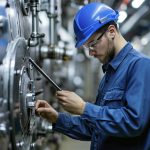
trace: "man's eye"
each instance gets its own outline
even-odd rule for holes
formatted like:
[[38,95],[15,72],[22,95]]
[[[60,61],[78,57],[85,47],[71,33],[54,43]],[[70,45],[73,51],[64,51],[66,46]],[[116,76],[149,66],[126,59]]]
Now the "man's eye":
[[96,43],[94,43],[90,45],[92,46],[90,47],[94,47],[96,44]]

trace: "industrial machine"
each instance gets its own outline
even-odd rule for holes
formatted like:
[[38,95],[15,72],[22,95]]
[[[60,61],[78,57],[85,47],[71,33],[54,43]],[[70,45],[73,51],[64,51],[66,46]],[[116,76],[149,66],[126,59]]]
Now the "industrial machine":
[[[72,57],[76,54],[76,50],[74,47],[74,42],[73,37],[62,25],[61,19],[62,19],[61,0],[1,0],[0,2],[0,80],[0,121],[0,150],[19,150],[42,149],[46,148],[46,143],[53,145],[54,146],[49,146],[49,149],[59,149],[59,147],[61,136],[56,134],[52,134],[52,125],[39,117],[35,115],[34,105],[37,99],[46,99],[53,107],[59,111],[60,107],[55,98],[55,92],[59,89],[54,88],[53,84],[50,84],[41,73],[36,66],[40,66],[45,72],[44,73],[51,76],[60,87],[65,88],[76,88],[72,80],[75,75],[75,63],[67,63],[75,58]],[[65,33],[65,38],[61,35]]]
[[[0,0],[0,150],[51,150],[59,150],[61,145],[62,137],[59,133],[52,133],[52,125],[35,114],[35,104],[37,99],[46,99],[57,111],[63,111],[61,107],[57,102],[55,95],[56,90],[66,89],[74,91],[88,101],[93,101],[96,96],[96,90],[98,86],[98,82],[102,76],[101,65],[96,61],[90,58],[87,51],[82,48],[77,51],[74,46],[75,45],[73,29],[73,16],[82,6],[92,1],[88,0],[79,1],[81,0]],[[148,0],[147,0],[139,10],[132,16],[131,15],[136,11],[132,9],[132,13],[129,13],[130,17],[120,28],[124,35],[130,38],[129,40],[136,34],[134,30],[130,31],[133,25],[138,28],[138,24],[134,21],[138,20],[144,16],[148,19]],[[105,1],[112,7],[121,9],[126,8],[122,6],[129,6],[131,11],[130,1],[122,0],[115,1],[109,0]],[[149,25],[145,20],[140,27],[140,33],[146,33],[144,26]],[[54,80],[50,82],[49,76]],[[129,26],[130,22],[132,22],[132,26]],[[145,45],[145,49],[150,48]],[[149,40],[149,34],[147,34],[148,38]]]

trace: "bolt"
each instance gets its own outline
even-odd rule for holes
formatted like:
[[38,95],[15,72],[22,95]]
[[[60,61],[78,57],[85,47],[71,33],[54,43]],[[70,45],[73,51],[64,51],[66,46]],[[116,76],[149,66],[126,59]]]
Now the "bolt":
[[35,147],[35,143],[31,143],[30,147],[33,148]]
[[15,75],[20,75],[20,70],[15,70]]
[[16,145],[18,147],[23,147],[24,143],[23,141],[19,141]]

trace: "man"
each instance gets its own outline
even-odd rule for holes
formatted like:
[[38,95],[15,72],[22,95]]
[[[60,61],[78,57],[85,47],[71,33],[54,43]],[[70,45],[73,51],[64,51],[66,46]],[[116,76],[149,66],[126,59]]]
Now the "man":
[[37,101],[36,106],[36,111],[49,121],[53,123],[53,130],[58,131],[75,139],[82,140],[91,140],[91,150],[150,150],[150,91],[149,93],[150,85],[150,59],[136,51],[134,49],[130,43],[123,38],[116,24],[118,17],[118,13],[103,3],[93,2],[83,7],[76,15],[74,21],[74,28],[77,42],[76,47],[84,46],[89,50],[89,54],[98,59],[103,65],[104,76],[99,86],[97,98],[94,104],[85,101],[73,92],[67,91],[58,91],[56,94],[59,101],[65,110],[75,115],[76,116],[66,113],[59,113],[50,106],[46,101],[42,100]]

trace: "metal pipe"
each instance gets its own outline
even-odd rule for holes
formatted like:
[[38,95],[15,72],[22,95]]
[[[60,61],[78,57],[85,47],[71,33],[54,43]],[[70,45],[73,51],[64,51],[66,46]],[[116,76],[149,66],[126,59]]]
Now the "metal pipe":
[[136,24],[140,19],[141,18],[149,11],[149,6],[145,5],[141,7],[140,7],[135,14],[134,14],[122,25],[120,29],[121,33],[125,35],[129,32],[130,32],[130,31],[133,27],[134,29]]
[[55,7],[55,0],[50,0],[50,12],[49,16],[50,24],[50,32],[49,30],[50,34],[49,32],[50,36],[50,44],[52,47],[56,44],[56,40],[55,40],[57,35],[56,34],[56,23],[55,25],[56,20]]
[[39,38],[42,38],[46,35],[42,34],[39,34],[39,15],[38,17],[39,7],[38,9],[39,5],[39,0],[30,0],[30,6],[32,14],[32,31],[31,36],[28,42],[28,45],[31,47],[37,46],[39,43]]
[[57,17],[55,9],[56,7],[56,1],[54,0],[42,0],[41,6],[41,10],[44,11],[46,11],[47,15],[49,19],[49,27],[50,25],[49,30],[49,45],[53,45],[50,47],[54,47],[55,44],[56,46],[56,32],[57,34],[56,29],[56,17]]
[[36,4],[32,6],[32,31],[34,35],[37,35],[38,33],[39,24],[38,23],[39,18],[38,15],[37,4]]

